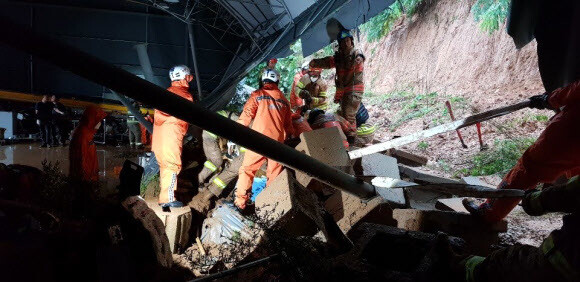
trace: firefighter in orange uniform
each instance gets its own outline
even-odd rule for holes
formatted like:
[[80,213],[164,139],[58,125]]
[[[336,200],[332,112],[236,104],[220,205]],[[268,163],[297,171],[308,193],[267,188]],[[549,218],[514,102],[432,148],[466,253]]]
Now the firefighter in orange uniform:
[[[248,127],[253,120],[252,129],[277,141],[282,142],[289,136],[293,134],[290,103],[285,97],[283,93],[278,89],[279,75],[275,70],[269,69],[265,69],[262,76],[263,87],[252,93],[245,105],[238,122]],[[235,193],[235,205],[242,210],[246,207],[255,174],[266,161],[268,162],[267,167],[267,172],[268,184],[270,184],[283,169],[282,165],[277,162],[268,159],[252,151],[246,151],[244,158],[243,163],[239,171],[239,177]]]
[[[154,119],[154,127],[152,139],[152,151],[154,152],[160,167],[160,185],[159,204],[164,207],[180,207],[184,205],[175,199],[174,195],[174,191],[177,187],[177,177],[181,169],[181,158],[183,139],[188,129],[188,123],[184,121],[156,109]],[[172,84],[167,90],[177,95],[190,101],[194,101],[189,90],[189,83],[194,79],[188,66],[180,65],[172,68],[169,73]]]
[[[580,80],[567,86],[548,93],[531,97],[531,108],[542,109],[562,109],[550,121],[535,143],[529,147],[500,184],[499,189],[519,189],[526,190],[535,188],[538,183],[550,183],[562,176],[570,177],[580,173],[580,132],[576,129],[580,121]],[[466,199],[463,204],[470,212],[490,222],[500,221],[518,204],[519,199],[491,199],[479,206],[475,205],[473,201]]]
[[94,135],[101,126],[101,122],[107,115],[103,110],[95,106],[88,106],[85,110],[77,128],[74,130],[69,149],[69,176],[74,179],[90,182],[97,182],[99,179],[99,168],[96,147],[93,141]]

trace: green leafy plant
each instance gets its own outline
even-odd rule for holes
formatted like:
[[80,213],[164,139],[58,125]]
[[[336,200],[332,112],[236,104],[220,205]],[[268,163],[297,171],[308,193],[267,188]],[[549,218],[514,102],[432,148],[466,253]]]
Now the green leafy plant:
[[417,146],[418,148],[422,150],[426,150],[429,146],[429,144],[425,141],[421,141]]
[[519,139],[507,140],[496,140],[493,149],[489,151],[481,152],[474,156],[471,162],[471,168],[461,170],[460,173],[476,176],[497,174],[504,175],[514,166],[527,148],[534,143],[535,139],[533,138],[517,138]]
[[492,33],[500,28],[499,27],[505,20],[507,16],[510,4],[510,0],[478,0],[472,7],[471,11],[474,16],[474,19],[479,23],[479,27],[485,32]]
[[418,5],[424,1],[422,0],[400,0],[395,2],[385,10],[369,20],[368,22],[361,25],[360,28],[367,36],[367,41],[373,42],[378,40],[389,34],[393,27],[400,19],[405,14],[410,16],[414,14],[417,10]]

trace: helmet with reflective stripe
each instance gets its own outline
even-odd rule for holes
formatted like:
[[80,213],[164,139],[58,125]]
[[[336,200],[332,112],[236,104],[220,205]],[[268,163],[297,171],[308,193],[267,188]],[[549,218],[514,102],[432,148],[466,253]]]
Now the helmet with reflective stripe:
[[261,77],[262,82],[267,82],[274,83],[278,84],[279,80],[280,77],[278,72],[275,70],[269,69],[265,69],[262,75],[262,79]]
[[308,71],[309,69],[309,62],[304,62],[301,67],[302,70],[304,71]]
[[320,68],[310,68],[309,71],[309,75],[314,76],[320,76],[322,69]]
[[339,41],[339,42],[343,39],[347,38],[351,38],[352,39],[353,37],[350,32],[350,31],[346,29],[342,29],[337,35],[337,41]]
[[187,66],[183,65],[177,65],[179,66],[174,66],[169,72],[169,76],[172,82],[173,81],[178,81],[184,79],[187,75],[191,75],[191,71]]

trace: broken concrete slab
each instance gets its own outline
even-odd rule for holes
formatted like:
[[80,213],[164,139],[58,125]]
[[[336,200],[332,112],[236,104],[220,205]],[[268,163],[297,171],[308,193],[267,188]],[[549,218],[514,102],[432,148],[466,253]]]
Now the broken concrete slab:
[[317,204],[317,200],[313,192],[306,189],[290,174],[290,170],[285,169],[257,196],[255,201],[256,209],[256,214],[267,222],[282,227],[290,234],[297,236],[304,235],[314,235],[318,226],[322,225],[323,221]]
[[342,191],[337,192],[328,198],[324,204],[327,211],[331,214],[341,230],[347,234],[353,227],[362,222],[369,222],[381,224],[394,225],[395,222],[392,219],[392,208],[397,207],[406,207],[406,202],[404,192],[402,188],[394,188],[376,187],[378,195],[366,201],[362,200],[357,197]]
[[[406,189],[406,195],[411,208],[425,210],[435,210],[435,205],[438,199],[449,198],[453,195],[447,193],[443,193],[410,187]],[[429,184],[452,183],[459,183],[458,181],[433,175],[426,172],[420,169],[399,164],[399,168],[402,178],[407,179],[412,182],[420,184]]]
[[425,171],[418,168],[412,168],[405,165],[399,164],[399,170],[402,178],[408,178],[412,182],[420,184],[429,184],[450,183],[460,183],[459,181],[433,175]]
[[277,226],[291,235],[297,236],[308,235],[314,235],[319,229],[331,245],[336,249],[350,248],[351,243],[340,230],[330,216],[323,210],[318,201],[315,194],[301,185],[292,175],[288,169],[284,169],[269,186],[256,197],[256,214],[269,225],[272,227]]
[[387,155],[391,156],[397,159],[397,162],[405,165],[412,166],[423,166],[427,164],[428,160],[428,158],[404,151],[392,148],[387,151]]
[[451,211],[469,214],[469,213],[465,208],[462,203],[463,198],[451,198],[447,199],[439,199],[435,205],[435,207],[439,210],[447,211]]
[[343,168],[342,171],[349,172],[348,168],[350,167],[350,160],[347,152],[343,145],[342,138],[340,135],[340,129],[336,127],[329,128],[323,128],[304,133],[300,135],[301,143],[296,146],[296,150],[304,153],[328,165],[338,168]]
[[397,161],[395,158],[384,155],[382,154],[377,153],[368,155],[352,160],[353,175],[387,177],[396,179],[400,179],[399,171]]
[[498,243],[498,232],[507,232],[507,222],[504,220],[494,224],[489,224],[478,219],[468,214],[447,211],[406,209],[395,209],[393,212],[393,217],[397,222],[397,227],[406,230],[434,233],[441,231],[451,235],[463,238],[467,242],[466,246],[469,252],[480,255],[487,255],[490,251],[490,245]]
[[165,227],[165,231],[169,240],[172,253],[178,253],[186,249],[189,241],[189,232],[191,227],[192,217],[191,209],[187,206],[179,208],[170,208],[171,212],[166,212],[158,205],[157,201],[147,200],[147,204],[161,220]]
[[[313,130],[314,131],[306,132],[300,135],[301,143],[296,146],[296,150],[304,153],[326,164],[348,173],[351,171],[350,160],[347,152],[343,144],[343,140],[340,134],[340,130],[336,127]],[[300,171],[296,171],[296,178],[300,184],[308,189],[313,191],[318,195],[324,197],[328,196],[334,193],[335,189],[315,179],[307,174]]]

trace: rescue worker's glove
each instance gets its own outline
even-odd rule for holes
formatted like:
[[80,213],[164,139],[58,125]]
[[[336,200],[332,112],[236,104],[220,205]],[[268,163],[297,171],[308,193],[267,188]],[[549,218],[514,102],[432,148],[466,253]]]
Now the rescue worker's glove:
[[548,97],[550,96],[546,93],[538,95],[536,95],[529,98],[530,102],[529,108],[530,107],[531,108],[543,110],[541,109],[551,109],[551,107],[548,102]]
[[205,189],[196,194],[188,204],[189,207],[198,212],[201,214],[206,215],[211,207],[212,204],[215,197],[216,196],[207,189]]
[[545,212],[542,206],[540,199],[541,192],[537,189],[531,189],[526,191],[521,203],[522,207],[527,214],[533,216],[540,216],[544,214]]
[[238,145],[230,141],[228,141],[227,144],[227,149],[228,147],[227,154],[234,157],[240,156],[239,155],[239,150]]

